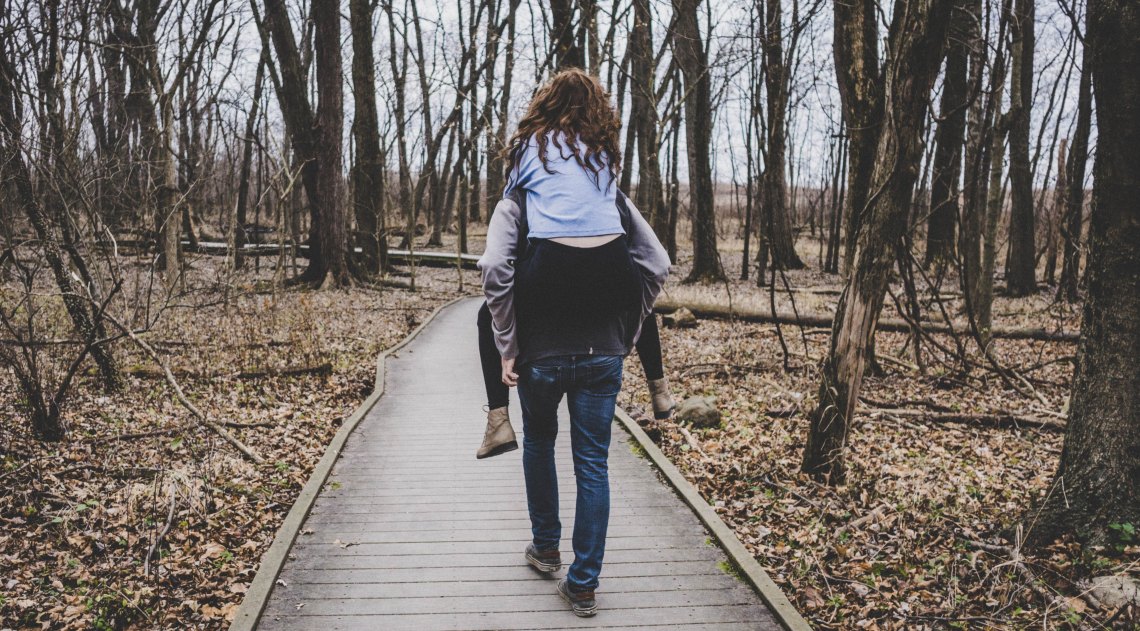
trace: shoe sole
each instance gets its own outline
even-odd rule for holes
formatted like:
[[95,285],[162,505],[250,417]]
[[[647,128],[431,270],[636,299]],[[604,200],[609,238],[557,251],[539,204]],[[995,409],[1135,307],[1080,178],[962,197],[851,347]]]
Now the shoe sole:
[[552,573],[561,570],[562,566],[562,563],[554,564],[546,563],[529,555],[525,555],[528,563],[530,565],[538,571],[544,573]]
[[519,449],[517,441],[512,441],[496,447],[486,454],[480,455],[476,455],[476,459],[485,459]]
[[659,420],[667,420],[672,417],[675,410],[675,407],[666,411],[656,412],[654,414],[654,419]]
[[561,589],[557,589],[558,593],[566,603],[570,605],[572,611],[576,616],[585,618],[586,617],[592,617],[596,615],[597,611],[597,605],[589,609],[580,609],[575,607],[574,603],[570,598],[568,594]]

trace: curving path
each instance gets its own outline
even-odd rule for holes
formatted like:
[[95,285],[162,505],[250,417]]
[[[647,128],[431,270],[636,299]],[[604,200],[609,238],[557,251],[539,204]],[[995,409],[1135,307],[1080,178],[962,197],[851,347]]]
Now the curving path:
[[[484,397],[479,371],[475,322],[479,301],[471,298],[445,309],[409,344],[386,360],[386,392],[355,428],[299,533],[256,626],[261,629],[424,631],[492,629],[781,629],[781,625],[754,590],[730,572],[726,557],[693,512],[661,478],[628,433],[615,424],[610,458],[612,515],[596,618],[577,619],[554,591],[555,580],[529,569],[521,554],[530,537],[519,451],[478,462],[473,455],[482,438]],[[558,453],[564,532],[563,559],[569,562],[574,503],[574,481],[569,451],[568,418],[563,405]],[[517,430],[521,430],[521,413],[513,402],[511,415]]]

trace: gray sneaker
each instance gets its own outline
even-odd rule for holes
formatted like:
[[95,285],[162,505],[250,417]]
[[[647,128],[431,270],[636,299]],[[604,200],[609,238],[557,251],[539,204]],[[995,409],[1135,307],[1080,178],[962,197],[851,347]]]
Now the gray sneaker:
[[550,573],[560,570],[562,566],[560,554],[559,550],[542,551],[538,550],[533,543],[528,545],[525,551],[525,557],[527,562],[539,572]]
[[557,590],[559,594],[571,607],[574,614],[579,617],[593,617],[597,612],[597,607],[594,591],[576,592],[571,590],[566,579],[560,579],[557,584]]

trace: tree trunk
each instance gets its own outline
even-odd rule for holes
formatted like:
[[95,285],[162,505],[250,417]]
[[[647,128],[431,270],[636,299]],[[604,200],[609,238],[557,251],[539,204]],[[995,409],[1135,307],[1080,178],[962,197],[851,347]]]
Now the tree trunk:
[[[634,19],[630,42],[630,84],[631,103],[630,120],[636,136],[638,168],[638,182],[635,197],[635,204],[641,212],[647,215],[650,223],[659,239],[665,240],[668,227],[668,213],[665,205],[658,149],[659,145],[657,132],[659,123],[656,94],[655,64],[652,37],[652,15],[649,0],[633,0]],[[632,170],[627,162],[625,170]]]
[[958,0],[952,10],[940,109],[941,120],[935,134],[935,150],[932,169],[931,206],[927,224],[927,236],[924,262],[926,266],[941,266],[955,257],[955,226],[959,212],[958,201],[958,184],[961,173],[962,156],[969,92],[967,82],[967,64],[971,42],[969,38],[970,22],[974,20],[966,5],[969,0]]
[[725,278],[718,252],[713,182],[711,172],[710,149],[712,139],[711,84],[706,51],[700,31],[698,12],[701,0],[673,0],[675,15],[675,36],[673,40],[675,55],[684,78],[685,97],[684,102],[686,145],[688,164],[690,210],[693,218],[692,235],[694,257],[693,267],[686,281],[719,281]]
[[1065,168],[1066,176],[1065,206],[1061,230],[1063,241],[1062,267],[1057,297],[1068,302],[1076,302],[1079,297],[1078,292],[1082,230],[1083,225],[1084,187],[1092,113],[1092,100],[1090,55],[1086,44],[1083,54],[1079,83],[1077,119],[1072,143]]
[[348,230],[342,178],[343,158],[343,70],[340,44],[341,40],[339,4],[334,0],[313,0],[312,9],[318,102],[316,113],[316,156],[319,166],[317,181],[319,211],[314,217],[316,241],[319,245],[321,256],[311,260],[306,275],[322,285],[344,286],[352,282],[348,265]]
[[1134,71],[1140,64],[1140,14],[1134,4],[1118,0],[1089,0],[1086,35],[1097,102],[1098,145],[1094,166],[1094,182],[1086,278],[1087,292],[1073,382],[1066,436],[1053,492],[1049,494],[1040,516],[1030,514],[1032,540],[1043,544],[1064,533],[1072,533],[1083,543],[1095,545],[1116,542],[1111,524],[1140,524],[1140,362],[1135,361],[1140,349],[1140,235],[1140,163],[1134,157],[1140,142],[1140,125],[1135,108],[1140,99],[1140,76]]
[[357,240],[361,248],[361,266],[368,273],[383,272],[387,266],[387,241],[381,238],[384,228],[384,200],[383,161],[381,160],[377,109],[373,47],[373,4],[368,0],[350,0],[350,26],[353,46],[352,71],[354,114],[352,129],[355,156],[352,173],[354,210]]
[[[926,114],[932,89],[944,50],[951,0],[920,0],[909,3],[906,11],[895,11],[888,43],[891,55],[883,89],[886,111],[891,112],[890,124],[883,126],[871,181],[877,196],[870,200],[860,233],[857,265],[853,268],[837,306],[829,352],[822,368],[817,407],[813,412],[802,467],[803,471],[830,484],[841,484],[845,477],[845,450],[849,425],[859,394],[866,362],[896,253],[904,233],[922,151]],[[836,23],[837,33],[851,25]]]
[[253,149],[253,144],[262,92],[268,50],[261,56],[255,76],[253,95],[242,141],[242,160],[239,175],[238,190],[231,241],[234,254],[234,269],[244,268],[244,257],[242,249],[246,243],[245,225],[247,221],[247,209],[250,185]]
[[850,2],[834,2],[834,55],[838,89],[849,138],[848,151],[848,175],[845,210],[846,223],[843,273],[850,276],[854,262],[858,239],[870,192],[870,180],[873,168],[882,113],[882,104],[877,3],[872,0],[854,0]]
[[1010,216],[1008,262],[1005,273],[1008,293],[1013,296],[1024,296],[1036,292],[1035,265],[1035,214],[1029,153],[1031,113],[1033,90],[1034,26],[1034,0],[1015,0],[1015,12],[1011,20],[1011,80],[1010,88],[1011,114],[1009,136],[1011,211]]
[[488,147],[489,154],[488,163],[488,183],[487,188],[489,212],[493,211],[495,204],[502,195],[505,185],[503,151],[508,140],[508,131],[511,91],[513,80],[517,10],[522,0],[508,0],[507,35],[504,47],[504,65],[501,94],[498,106],[498,125],[493,144]]
[[966,39],[969,47],[969,89],[974,95],[967,113],[967,131],[964,149],[964,168],[958,251],[960,256],[961,266],[959,271],[961,288],[966,295],[970,309],[976,308],[981,270],[981,260],[980,249],[988,172],[988,153],[985,149],[985,140],[991,127],[989,123],[994,111],[986,106],[990,101],[983,97],[982,89],[985,67],[987,44],[981,33],[982,6],[980,0],[968,0],[963,7],[968,14]]
[[[992,324],[992,312],[998,231],[1006,191],[1002,186],[1002,173],[1005,154],[1005,139],[1008,119],[1003,115],[995,124],[992,136],[990,154],[991,160],[981,258],[981,267],[976,306],[976,320],[983,346],[988,346]],[[1003,85],[999,83],[996,87],[995,94],[999,103]]]
[[831,185],[831,210],[828,227],[827,251],[823,268],[824,273],[838,274],[839,269],[839,245],[842,226],[842,211],[845,194],[845,180],[847,160],[847,143],[845,135],[845,125],[841,119],[838,139],[838,156]]
[[1057,162],[1057,173],[1055,186],[1053,192],[1053,210],[1050,214],[1045,253],[1045,282],[1051,285],[1055,282],[1055,270],[1058,251],[1057,244],[1057,234],[1059,220],[1064,214],[1067,185],[1065,178],[1066,172],[1067,139],[1062,138],[1058,147]]
[[583,50],[578,41],[574,17],[574,0],[550,0],[551,18],[551,27],[550,38],[553,67],[557,70],[569,68],[585,68],[585,63]]
[[768,254],[773,269],[800,269],[806,267],[795,250],[787,200],[786,177],[787,114],[789,93],[789,70],[784,55],[781,1],[769,0],[766,4],[764,48],[765,70],[764,76],[768,95],[767,156],[763,184],[764,188],[762,210],[764,242],[768,247]]
[[295,163],[300,165],[302,182],[310,205],[309,267],[297,278],[302,282],[324,285],[327,279],[336,284],[344,284],[350,281],[347,254],[347,224],[341,184],[343,115],[342,65],[339,54],[340,46],[339,10],[327,0],[315,0],[311,11],[315,38],[318,111],[315,115],[308,98],[308,82],[283,0],[264,0],[265,24],[270,34],[279,64],[281,83],[277,93],[279,105],[292,141]]

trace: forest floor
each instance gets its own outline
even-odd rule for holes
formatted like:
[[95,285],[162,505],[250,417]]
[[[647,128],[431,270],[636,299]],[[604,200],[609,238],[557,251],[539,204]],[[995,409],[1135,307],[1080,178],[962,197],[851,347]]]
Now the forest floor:
[[[275,533],[335,430],[372,389],[377,352],[399,341],[441,303],[478,289],[477,272],[463,272],[463,293],[455,270],[419,268],[416,292],[384,287],[326,291],[272,290],[270,270],[221,281],[209,258],[196,258],[188,287],[142,337],[159,349],[191,400],[266,460],[257,466],[197,421],[177,403],[154,363],[125,340],[116,346],[128,383],[122,392],[105,395],[85,372],[66,406],[69,441],[47,445],[31,439],[9,376],[0,375],[0,429],[0,628],[225,628]],[[960,369],[925,339],[920,370],[906,333],[881,333],[876,337],[883,373],[868,376],[852,431],[847,485],[833,488],[813,483],[798,471],[828,330],[782,326],[786,360],[775,325],[703,318],[694,329],[662,328],[666,364],[678,398],[712,395],[723,414],[722,428],[696,429],[670,422],[643,421],[646,428],[736,532],[806,617],[818,628],[1108,628],[1126,625],[1132,612],[1104,612],[1081,596],[1080,580],[1091,575],[1138,572],[1140,549],[1124,530],[1118,546],[1086,551],[1070,541],[1032,552],[1019,550],[1017,525],[1032,522],[1032,507],[1048,490],[1064,437],[1055,426],[986,427],[942,420],[936,415],[1000,413],[1063,424],[1074,343],[998,340],[993,353],[1002,365],[1021,368],[1035,394],[1022,395],[985,368]],[[742,280],[701,287],[681,284],[689,262],[682,254],[665,298],[765,310],[773,299],[781,313],[791,309],[791,300]],[[995,326],[1076,331],[1079,311],[1052,303],[1049,292],[1034,297],[997,300]],[[840,279],[812,269],[787,273],[800,314],[833,313]],[[621,403],[644,417],[647,396],[640,366],[631,357]],[[730,278],[739,277],[739,243],[721,242]],[[898,317],[889,301],[883,317]],[[933,340],[953,347],[948,335]]]
[[[339,425],[374,388],[377,353],[403,339],[437,307],[459,295],[456,270],[417,269],[417,292],[387,287],[321,291],[271,289],[272,268],[223,280],[215,267],[221,260],[195,256],[185,292],[178,294],[143,338],[160,351],[191,401],[265,460],[256,465],[196,420],[173,396],[157,364],[126,340],[116,344],[117,357],[127,376],[124,390],[110,395],[101,391],[91,373],[82,373],[63,412],[70,434],[64,443],[44,444],[32,439],[7,369],[0,378],[0,540],[0,629],[224,629],[236,610],[264,552]],[[477,273],[465,271],[466,290],[478,290]],[[479,422],[479,410],[472,410],[472,422]]]
[[[678,401],[691,396],[713,397],[722,415],[722,427],[706,429],[651,419],[643,373],[635,355],[626,361],[626,382],[621,401],[736,533],[814,627],[824,629],[1065,629],[1140,628],[1140,611],[1107,607],[1088,597],[1087,580],[1092,576],[1127,575],[1140,579],[1140,540],[1133,525],[1123,524],[1113,545],[1088,550],[1069,540],[1036,550],[1022,550],[1020,543],[1035,523],[1034,506],[1049,492],[1062,449],[1075,343],[998,339],[992,353],[1001,366],[1016,369],[1032,387],[1010,388],[972,351],[970,359],[979,364],[964,372],[959,362],[930,343],[956,348],[949,334],[922,341],[922,368],[918,367],[908,333],[878,333],[875,344],[881,370],[865,379],[847,450],[848,482],[836,488],[818,484],[799,472],[809,415],[817,398],[819,365],[830,341],[829,330],[701,318],[694,328],[662,328],[665,365]],[[995,327],[1079,331],[1079,308],[1054,304],[1052,289],[1020,300],[999,296],[995,301]],[[768,289],[733,279],[722,285],[694,286],[669,283],[666,299],[724,304],[731,295],[738,308],[768,310]],[[809,260],[810,270],[786,272],[791,287],[812,292],[795,295],[800,314],[832,315],[841,283]],[[945,304],[959,331],[966,328],[958,299]],[[1027,419],[1004,427],[984,426],[986,415]],[[777,289],[777,312],[791,305],[786,292]],[[740,268],[724,256],[730,278],[738,279]],[[883,318],[900,317],[888,297]],[[683,257],[673,276],[683,278],[688,263]],[[941,321],[933,305],[923,312],[933,322]],[[942,292],[957,291],[957,280],[946,280]]]

